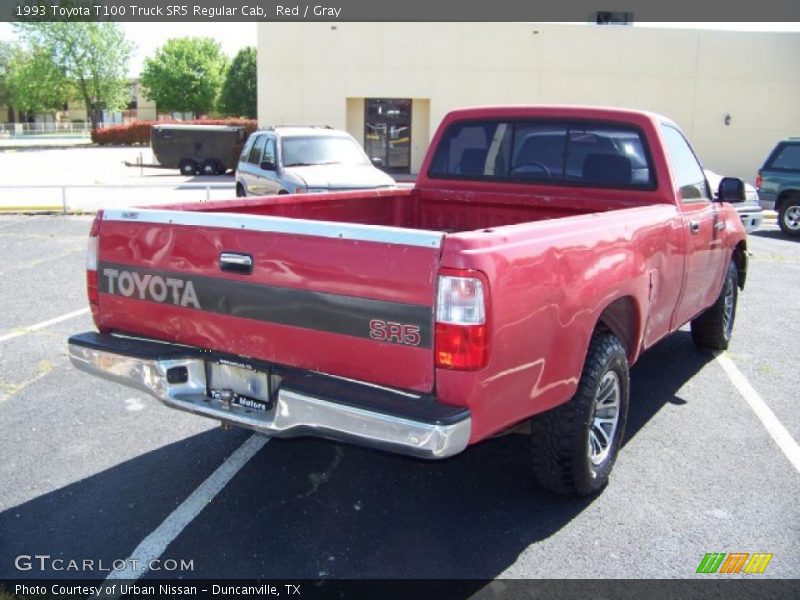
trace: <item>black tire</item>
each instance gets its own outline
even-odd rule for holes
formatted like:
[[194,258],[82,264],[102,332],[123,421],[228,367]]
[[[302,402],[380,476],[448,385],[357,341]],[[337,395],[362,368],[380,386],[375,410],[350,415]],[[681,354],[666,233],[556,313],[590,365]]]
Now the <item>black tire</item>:
[[782,202],[778,216],[778,223],[780,228],[784,234],[794,237],[800,237],[800,196],[795,195]]
[[720,294],[714,304],[691,321],[691,332],[693,341],[698,348],[706,350],[727,350],[732,334],[732,330],[735,319],[738,296],[738,272],[735,262],[731,261],[728,266]]
[[194,160],[190,159],[182,159],[180,162],[178,167],[182,175],[189,176],[197,174],[198,170],[198,165]]
[[222,170],[222,167],[219,161],[212,158],[204,160],[201,166],[201,174],[208,176],[213,176],[221,174]]
[[236,197],[246,197],[246,193],[244,187],[241,183],[237,183],[236,186]]
[[[586,496],[601,490],[607,483],[624,437],[629,401],[629,367],[625,348],[616,336],[605,330],[598,330],[593,334],[577,391],[570,401],[533,419],[531,430],[534,473],[542,486],[554,492],[576,496]],[[616,404],[616,416],[611,411],[608,392],[612,388]],[[606,443],[604,449],[592,442],[600,441],[599,432]],[[615,417],[615,423],[595,421]]]

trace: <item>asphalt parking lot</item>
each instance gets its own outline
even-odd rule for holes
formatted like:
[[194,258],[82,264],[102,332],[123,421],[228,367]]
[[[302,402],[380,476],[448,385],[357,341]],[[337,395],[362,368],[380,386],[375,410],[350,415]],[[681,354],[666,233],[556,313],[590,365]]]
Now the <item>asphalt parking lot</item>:
[[[166,204],[235,198],[235,179],[232,171],[220,176],[183,176],[175,169],[128,166],[124,163],[152,164],[156,162],[150,148],[141,146],[100,146],[84,145],[56,147],[23,147],[5,148],[0,144],[0,160],[2,164],[0,175],[0,212],[52,211],[60,212],[65,204],[69,212],[92,211],[111,205],[120,206]],[[399,181],[400,187],[407,184],[403,181]]]
[[92,211],[109,204],[110,200],[119,205],[134,205],[189,202],[207,199],[227,199],[235,196],[234,176],[230,173],[222,176],[183,176],[175,169],[127,167],[124,162],[151,164],[156,162],[149,147],[137,146],[80,146],[0,148],[4,174],[13,174],[13,177],[0,177],[0,210],[11,208],[19,210],[34,209],[60,210],[65,202],[70,211]]
[[[576,501],[544,492],[531,478],[526,437],[516,434],[495,438],[445,462],[422,462],[345,445],[310,439],[263,441],[242,430],[224,431],[213,422],[167,409],[143,394],[80,373],[68,363],[66,337],[93,328],[85,303],[83,260],[90,217],[0,216],[0,454],[0,578],[107,577],[96,567],[138,555],[192,564],[190,568],[151,570],[142,577],[227,578],[693,578],[703,556],[710,552],[766,552],[774,555],[763,575],[747,577],[790,578],[800,577],[800,474],[718,360],[694,349],[687,331],[681,331],[646,354],[632,370],[632,399],[626,443],[606,491],[594,498]],[[751,270],[739,307],[729,359],[794,440],[800,439],[800,415],[797,410],[797,292],[800,288],[800,245],[769,225],[750,237]],[[56,570],[52,562],[19,572],[19,555],[95,561],[89,572]]]

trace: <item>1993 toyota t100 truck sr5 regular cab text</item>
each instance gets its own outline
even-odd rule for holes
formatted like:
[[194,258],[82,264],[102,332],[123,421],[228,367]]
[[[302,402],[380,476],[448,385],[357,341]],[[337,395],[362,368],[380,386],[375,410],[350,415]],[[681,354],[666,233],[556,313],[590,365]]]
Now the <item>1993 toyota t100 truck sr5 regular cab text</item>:
[[93,222],[87,259],[88,295],[97,331],[70,337],[70,358],[79,369],[147,391],[168,406],[275,436],[320,436],[425,458],[444,458],[521,423],[531,421],[532,473],[549,489],[581,496],[605,485],[624,436],[629,394],[629,366],[648,348],[689,321],[696,345],[717,350],[727,347],[747,266],[745,234],[732,203],[745,198],[742,180],[724,178],[715,203],[701,166],[677,125],[658,115],[636,111],[583,107],[488,107],[451,111],[438,129],[413,189],[277,196],[147,209],[104,210]]

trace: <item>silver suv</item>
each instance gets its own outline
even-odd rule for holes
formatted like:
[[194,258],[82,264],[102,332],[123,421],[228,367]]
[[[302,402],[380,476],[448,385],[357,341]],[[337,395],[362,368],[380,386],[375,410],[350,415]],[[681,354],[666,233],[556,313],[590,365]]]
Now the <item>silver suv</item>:
[[327,127],[306,127],[280,126],[254,132],[248,139],[243,148],[236,171],[236,193],[237,197],[295,193],[306,193],[364,189],[391,188],[395,186],[395,180],[374,166],[361,147],[350,134]]

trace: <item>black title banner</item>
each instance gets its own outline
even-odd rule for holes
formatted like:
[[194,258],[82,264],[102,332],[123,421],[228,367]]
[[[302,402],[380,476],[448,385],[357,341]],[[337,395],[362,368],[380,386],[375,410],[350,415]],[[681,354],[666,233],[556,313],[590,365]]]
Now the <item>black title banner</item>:
[[166,2],[162,0],[0,0],[0,21],[132,21],[136,22],[227,21],[288,21],[356,22],[361,21],[407,22],[578,22],[622,24],[634,22],[746,22],[755,21],[800,22],[800,3],[796,0],[761,0],[757,2],[698,2],[694,0],[572,0],[557,2],[550,0],[492,0],[462,0],[446,2],[431,2],[427,0],[325,0],[316,1],[284,0],[277,2],[269,0],[180,0]]
[[795,599],[800,591],[800,582],[796,580],[753,579],[657,580],[402,580],[266,580],[152,579],[147,578],[140,580],[83,580],[77,579],[55,580],[18,580],[0,581],[0,598],[35,600],[102,598],[150,600],[172,599],[178,597],[194,600],[238,600],[242,598],[310,600],[360,600],[371,598],[386,600],[447,600],[451,599],[492,600],[538,600],[554,598],[584,599],[611,598],[618,600],[678,600],[740,600],[753,598],[774,600]]

